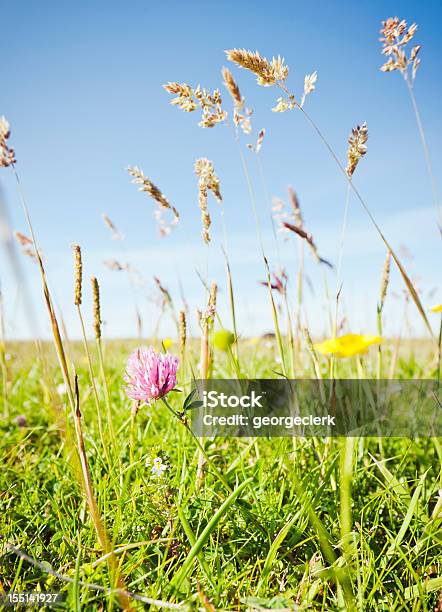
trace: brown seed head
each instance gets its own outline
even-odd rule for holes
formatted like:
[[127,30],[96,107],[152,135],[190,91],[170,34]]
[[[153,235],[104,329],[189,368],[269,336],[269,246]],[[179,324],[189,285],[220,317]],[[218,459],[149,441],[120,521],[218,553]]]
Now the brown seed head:
[[207,245],[210,241],[209,229],[211,224],[211,220],[207,205],[208,191],[210,190],[218,201],[222,201],[222,198],[220,190],[220,182],[215,173],[213,163],[206,158],[201,158],[196,160],[194,168],[196,174],[199,178],[198,186],[199,190],[198,195],[198,201],[201,212],[201,218],[203,226],[202,235],[204,241]]
[[140,185],[139,191],[143,191],[147,193],[163,208],[172,211],[176,218],[179,219],[179,214],[175,207],[172,206],[157,186],[145,176],[142,170],[135,166],[136,167],[128,167],[128,172],[133,178],[133,183]]
[[172,298],[169,291],[163,286],[159,278],[157,277],[153,277],[154,281],[160,292],[163,299],[163,304],[169,306],[173,311],[173,303]]
[[17,240],[21,246],[25,247],[33,244],[33,243],[32,239],[31,239],[22,233],[18,231],[15,231],[14,234]]
[[223,122],[227,117],[227,113],[222,110],[222,101],[220,92],[216,89],[212,93],[199,86],[193,88],[185,83],[182,84],[174,82],[170,82],[163,85],[164,89],[177,97],[171,99],[171,104],[177,106],[182,110],[186,112],[193,112],[199,107],[202,112],[202,117],[199,125],[206,128],[213,127],[218,123]]
[[128,270],[128,266],[124,264],[122,264],[118,261],[115,259],[111,259],[113,260],[107,260],[103,261],[103,264],[110,270],[115,271],[119,271]]
[[74,299],[74,303],[76,306],[80,306],[82,302],[82,262],[81,249],[79,245],[73,245],[75,265],[75,280]]
[[213,193],[215,197],[218,201],[222,201],[222,196],[220,190],[220,181],[215,173],[213,163],[206,158],[201,158],[196,160],[194,168],[195,174],[199,177],[201,185],[203,183],[205,187]]
[[181,355],[183,355],[185,348],[186,343],[187,333],[186,314],[184,310],[179,311],[179,331],[180,351]]
[[92,277],[91,279],[93,298],[93,312],[94,320],[93,324],[95,336],[97,340],[101,340],[101,318],[100,297],[100,293],[98,281],[96,277]]
[[208,211],[207,200],[207,187],[201,184],[199,186],[198,198],[198,202],[201,213],[201,218],[203,227],[202,232],[202,236],[205,243],[209,244],[211,240],[209,231],[211,224],[211,219],[210,215]]
[[216,309],[217,295],[217,285],[214,281],[211,285],[210,293],[209,297],[208,306],[213,308]]
[[367,150],[366,143],[368,139],[368,129],[365,122],[360,126],[353,128],[348,140],[347,165],[346,172],[348,177],[351,178],[361,158],[366,154]]
[[241,95],[239,88],[232,74],[228,68],[224,67],[222,69],[222,75],[224,80],[224,84],[231,96],[233,100],[236,109],[241,110],[244,106],[244,100]]
[[387,62],[381,67],[381,71],[386,72],[391,72],[398,69],[406,80],[414,81],[420,61],[417,57],[420,50],[420,45],[416,45],[412,48],[408,58],[406,52],[406,45],[413,39],[418,27],[414,22],[408,28],[406,20],[401,20],[397,17],[391,17],[382,22],[381,32],[382,53],[388,57]]
[[252,72],[258,77],[257,81],[259,85],[266,86],[274,85],[278,82],[284,82],[287,78],[289,71],[288,66],[284,65],[284,59],[279,56],[277,58],[273,57],[270,63],[266,58],[261,56],[258,51],[254,52],[244,49],[233,49],[226,51],[227,59]]
[[288,190],[289,199],[291,204],[294,219],[297,226],[301,228],[303,227],[303,218],[301,212],[299,201],[296,193],[293,188],[289,185]]
[[290,223],[283,221],[282,224],[286,229],[296,234],[306,241],[311,251],[313,256],[317,263],[321,263],[326,265],[331,268],[334,266],[327,260],[319,256],[317,248],[313,238],[312,234],[306,231],[302,228],[294,225]]
[[303,329],[303,333],[306,344],[308,350],[311,354],[315,354],[315,350],[313,342],[308,329],[309,328],[305,327]]
[[112,239],[115,240],[123,240],[124,236],[120,233],[115,225],[109,217],[104,213],[103,212],[102,217],[104,222],[107,227],[108,227],[112,234]]
[[0,116],[0,167],[7,167],[12,165],[16,163],[16,161],[14,149],[9,146],[7,142],[10,136],[10,127],[8,122],[4,116]]
[[389,283],[391,262],[391,253],[392,252],[388,251],[386,257],[383,268],[382,278],[381,279],[380,291],[379,304],[379,309],[382,310],[384,305],[385,300]]

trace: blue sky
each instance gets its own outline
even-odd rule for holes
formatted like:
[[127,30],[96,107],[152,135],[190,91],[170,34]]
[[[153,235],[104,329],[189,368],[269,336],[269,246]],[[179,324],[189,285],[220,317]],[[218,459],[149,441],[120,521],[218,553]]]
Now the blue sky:
[[[170,79],[212,89],[221,85],[220,69],[226,62],[223,50],[234,47],[257,49],[266,57],[282,54],[290,68],[289,87],[299,93],[306,73],[318,70],[318,85],[306,106],[344,162],[347,136],[352,126],[366,120],[369,130],[368,153],[359,166],[354,180],[394,247],[406,246],[414,258],[403,260],[411,275],[418,278],[426,306],[442,301],[440,285],[440,248],[430,187],[413,113],[403,79],[397,74],[383,74],[378,31],[381,20],[393,14],[420,24],[415,40],[424,47],[415,90],[426,131],[436,176],[440,179],[441,87],[442,5],[438,2],[280,2],[276,4],[244,2],[130,2],[16,2],[2,10],[0,114],[9,118],[20,174],[39,241],[44,254],[51,286],[73,338],[79,333],[72,301],[71,243],[82,244],[86,277],[96,273],[101,283],[107,336],[134,335],[133,298],[124,274],[108,271],[101,263],[109,257],[131,262],[147,281],[136,293],[148,334],[153,329],[159,316],[152,276],[158,276],[181,307],[180,284],[191,309],[204,305],[204,291],[195,270],[220,284],[220,311],[229,326],[221,242],[222,230],[218,205],[210,199],[214,237],[209,252],[201,242],[194,159],[204,157],[211,159],[221,180],[230,257],[234,276],[240,332],[246,336],[272,329],[272,317],[265,290],[257,284],[264,274],[248,194],[238,152],[230,130],[224,126],[204,130],[198,127],[197,113],[186,114],[171,106],[161,85]],[[346,186],[329,155],[299,113],[274,114],[270,110],[279,94],[274,88],[259,88],[250,73],[231,67],[249,106],[253,108],[254,136],[241,139],[256,194],[266,253],[274,269],[281,261],[293,283],[297,265],[295,240],[275,246],[270,221],[271,195],[285,198],[288,184],[298,192],[306,224],[324,257],[337,262]],[[353,331],[374,331],[378,287],[385,250],[355,198],[351,199],[343,268],[343,305]],[[124,168],[138,164],[181,212],[181,223],[171,236],[161,240],[152,213],[154,203],[132,185]],[[32,334],[23,306],[23,289],[17,286],[4,253],[0,255],[0,275],[5,301],[8,336],[27,337]],[[314,291],[306,291],[306,315],[312,330],[319,335],[328,329],[322,273],[307,254],[306,271]],[[424,333],[410,305],[409,328],[403,324],[403,301],[392,296],[387,304],[386,319],[389,333]],[[39,334],[50,335],[42,304],[36,265],[21,258],[39,322]],[[27,233],[12,176],[3,169],[0,178],[11,214],[13,228]],[[267,134],[261,153],[263,176],[259,173],[254,155],[244,148],[264,126]],[[124,246],[112,241],[100,217],[105,211],[125,235]],[[396,271],[391,284],[398,295],[403,288]],[[165,316],[160,333],[172,333],[172,323]],[[90,302],[87,288],[84,311],[89,321]],[[336,281],[331,273],[328,282],[333,293]],[[230,111],[230,101],[225,93],[225,107]]]

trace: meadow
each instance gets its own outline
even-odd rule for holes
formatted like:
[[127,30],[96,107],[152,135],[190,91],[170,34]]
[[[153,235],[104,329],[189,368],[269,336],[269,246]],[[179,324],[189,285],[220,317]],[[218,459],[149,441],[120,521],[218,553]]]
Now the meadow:
[[[275,325],[271,333],[253,338],[237,329],[237,293],[225,238],[220,256],[225,260],[225,279],[200,278],[206,300],[194,314],[155,277],[162,316],[171,318],[176,333],[164,339],[155,329],[144,338],[138,305],[139,339],[107,340],[101,323],[107,304],[101,303],[99,279],[84,282],[82,249],[74,244],[72,262],[72,303],[84,337],[71,341],[47,280],[50,263],[45,261],[32,222],[32,197],[26,201],[9,125],[3,117],[0,122],[1,166],[15,175],[29,233],[15,235],[25,255],[35,260],[54,341],[9,341],[1,309],[0,592],[61,592],[64,598],[54,608],[70,610],[153,609],[214,610],[349,610],[442,611],[442,442],[424,432],[417,438],[380,437],[196,438],[190,426],[192,411],[200,408],[190,390],[194,379],[440,379],[441,359],[440,306],[425,303],[399,254],[391,245],[353,181],[358,165],[366,162],[368,127],[363,123],[350,131],[346,163],[342,163],[305,107],[316,86],[316,72],[305,77],[303,93],[294,95],[288,85],[289,70],[281,56],[270,61],[255,52],[235,48],[227,52],[229,63],[257,76],[258,85],[279,90],[273,112],[300,113],[332,156],[348,187],[340,242],[342,255],[333,270],[305,226],[295,191],[289,191],[290,208],[273,206],[275,241],[282,233],[298,246],[291,271],[274,270],[264,251],[252,188],[250,206],[263,259],[264,290]],[[354,335],[341,310],[341,269],[350,196],[363,207],[384,246],[386,256],[373,306],[377,313],[377,329]],[[224,67],[222,75],[231,110],[218,89],[212,92],[183,83],[168,82],[164,86],[178,110],[200,114],[200,128],[215,129],[226,123],[241,148],[243,133],[250,140],[252,118],[233,73]],[[412,44],[417,28],[393,17],[382,24],[384,71],[401,73],[411,97],[439,215],[440,205],[425,135],[413,91],[421,46]],[[386,338],[383,332],[383,307],[389,296],[390,271],[394,266],[402,282],[405,303],[416,311],[428,333],[426,339]],[[303,314],[304,258],[311,255],[324,274],[324,292],[329,295],[329,338],[312,338]],[[211,198],[222,206],[222,185],[210,160],[202,157],[195,162],[196,204],[201,210],[202,241],[211,246]],[[170,241],[180,212],[138,167],[127,169],[141,196],[153,199],[160,232]],[[86,292],[93,296],[93,329],[85,327],[83,299]],[[116,260],[108,265],[134,279],[130,265]],[[251,149],[258,156],[265,143],[265,130],[259,132]],[[115,239],[122,237],[107,215],[103,220]],[[228,304],[229,321],[220,318],[219,299]],[[196,315],[199,334],[189,334],[189,320]],[[244,162],[245,182],[251,178]]]

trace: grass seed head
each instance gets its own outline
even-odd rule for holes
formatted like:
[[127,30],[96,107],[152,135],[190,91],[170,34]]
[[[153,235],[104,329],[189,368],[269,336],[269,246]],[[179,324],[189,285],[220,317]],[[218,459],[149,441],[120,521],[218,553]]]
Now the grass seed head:
[[313,256],[317,263],[321,263],[326,265],[331,268],[334,266],[327,260],[319,256],[319,254],[315,243],[312,234],[306,231],[302,228],[294,225],[290,223],[283,221],[282,225],[287,229],[292,232],[296,234],[304,240],[306,241],[311,251]]
[[[27,257],[37,262],[36,250],[32,239],[27,236],[19,231],[15,231],[14,234],[17,241],[22,248],[22,253]],[[44,260],[43,255],[41,251],[39,251],[38,254],[42,262]]]
[[382,53],[388,57],[388,61],[381,66],[381,71],[388,72],[399,70],[402,74],[405,80],[409,80],[414,81],[418,67],[420,63],[418,56],[421,46],[417,45],[413,46],[407,58],[406,48],[409,42],[413,39],[417,29],[417,24],[413,23],[408,27],[406,20],[401,20],[397,17],[391,17],[382,22],[381,35]]
[[186,112],[192,112],[200,108],[202,115],[200,123],[200,127],[209,128],[223,122],[227,118],[227,114],[222,108],[222,101],[221,94],[217,88],[212,93],[198,85],[195,89],[185,83],[169,82],[162,86],[167,92],[177,96],[171,100],[171,104],[177,106],[182,110]]
[[126,270],[128,269],[127,265],[122,264],[118,261],[116,259],[112,259],[110,260],[106,260],[102,263],[110,270],[115,271],[121,271]]
[[184,310],[179,311],[179,336],[180,350],[180,354],[183,355],[185,348],[187,336],[187,331],[186,314]]
[[365,121],[361,126],[357,125],[356,128],[353,128],[348,140],[347,164],[346,171],[348,177],[351,178],[361,158],[366,154],[367,150],[366,143],[368,139],[368,129]]
[[93,298],[93,314],[94,320],[93,324],[95,336],[97,340],[101,340],[101,318],[100,295],[100,291],[98,281],[96,277],[92,277],[91,279]]
[[4,116],[0,116],[0,167],[7,167],[12,165],[16,163],[16,161],[14,149],[9,146],[7,142],[10,136],[10,127],[9,123]]
[[32,239],[31,239],[22,233],[18,231],[15,231],[14,234],[19,244],[24,247],[32,245],[33,243]]
[[383,271],[381,279],[380,291],[379,304],[379,309],[382,310],[384,305],[385,300],[387,293],[389,283],[391,262],[391,253],[392,252],[388,251],[384,262]]
[[111,231],[113,240],[123,240],[124,236],[120,233],[115,225],[108,216],[104,213],[101,215],[106,226]]
[[173,207],[157,186],[145,176],[142,170],[135,166],[129,166],[127,169],[129,173],[133,178],[133,183],[140,185],[139,190],[147,193],[158,203],[160,207],[171,211],[178,220],[179,214],[176,208]]
[[208,332],[212,328],[216,314],[217,289],[217,285],[214,281],[211,286],[206,309],[203,313],[199,313],[200,326],[204,332]]
[[82,302],[82,262],[81,249],[79,245],[73,245],[75,264],[75,280],[74,299],[74,303],[76,306],[80,306]]
[[258,84],[262,86],[269,86],[277,84],[279,82],[285,82],[288,76],[289,71],[289,67],[284,64],[284,59],[279,56],[277,58],[273,57],[271,62],[264,57],[262,57],[258,51],[253,52],[245,49],[233,49],[226,51],[227,59],[252,72],[256,75]]
[[220,182],[215,173],[213,163],[206,158],[201,158],[196,160],[194,170],[199,179],[198,188],[199,188],[198,197],[198,201],[201,212],[201,218],[203,226],[202,234],[204,242],[208,245],[211,240],[209,230],[211,223],[211,218],[208,209],[207,200],[208,202],[208,191],[210,190],[218,201],[222,201],[222,198],[220,190]]
[[300,107],[303,107],[307,96],[315,90],[317,79],[317,71],[314,72],[305,76],[304,81],[304,87],[303,94],[301,100]]
[[293,188],[289,185],[288,190],[289,199],[291,206],[293,215],[296,225],[301,228],[303,227],[303,218],[301,212],[299,200],[297,195]]
[[228,68],[224,67],[222,69],[222,75],[224,80],[224,84],[232,98],[236,109],[241,110],[244,106],[244,100],[241,95],[240,90],[232,74]]
[[209,307],[214,307],[212,308],[216,309],[217,297],[217,285],[214,281],[211,285],[210,293],[209,298]]

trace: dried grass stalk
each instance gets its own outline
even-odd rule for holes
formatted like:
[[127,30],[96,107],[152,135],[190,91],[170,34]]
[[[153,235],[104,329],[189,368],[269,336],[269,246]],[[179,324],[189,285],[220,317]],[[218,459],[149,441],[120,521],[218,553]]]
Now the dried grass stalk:
[[215,89],[212,93],[199,86],[193,88],[185,83],[169,82],[163,85],[164,89],[176,97],[171,100],[171,104],[177,106],[182,110],[186,112],[192,112],[199,108],[201,109],[202,113],[201,121],[199,123],[200,127],[207,128],[214,127],[216,124],[221,123],[227,118],[227,114],[222,108],[222,98],[219,90]]
[[383,308],[388,288],[390,276],[391,260],[391,253],[392,252],[388,251],[385,260],[381,280],[380,290],[379,305],[379,309],[382,310]]
[[176,208],[169,203],[169,202],[158,187],[144,175],[143,171],[138,168],[137,166],[127,168],[129,173],[133,178],[133,183],[140,185],[139,191],[142,191],[147,193],[163,208],[171,211],[178,220],[179,218],[179,214]]
[[75,264],[75,278],[74,299],[74,303],[76,306],[80,306],[82,302],[82,264],[81,249],[79,245],[73,245]]
[[283,226],[289,230],[295,233],[307,242],[314,257],[318,263],[322,263],[326,265],[331,268],[334,266],[327,260],[319,256],[317,248],[312,235],[300,227],[291,224],[283,221]]
[[220,188],[220,182],[215,173],[213,163],[206,158],[201,158],[196,160],[194,169],[196,174],[199,178],[198,189],[199,187],[198,199],[199,207],[201,211],[201,216],[203,227],[202,233],[203,239],[206,244],[209,244],[210,240],[210,235],[209,230],[211,223],[211,218],[208,209],[207,201],[208,199],[208,191],[212,192],[217,200],[221,203],[222,199]]
[[244,106],[244,100],[241,95],[239,87],[234,79],[233,75],[228,68],[224,67],[222,69],[222,75],[224,80],[224,84],[232,98],[236,109],[241,110]]
[[15,153],[13,148],[9,146],[7,142],[10,136],[10,127],[9,123],[4,116],[0,116],[0,167],[6,167],[14,165],[16,162]]
[[314,72],[305,76],[304,81],[304,89],[300,105],[301,109],[304,106],[305,100],[307,96],[315,90],[317,79],[317,71]]
[[367,150],[366,143],[368,139],[368,129],[365,121],[361,126],[357,125],[356,128],[353,128],[348,140],[347,164],[346,171],[348,177],[351,178],[361,158],[366,154]]
[[118,261],[115,259],[111,259],[113,260],[106,260],[102,263],[110,270],[115,271],[121,271],[128,270],[127,264],[122,264]]
[[115,225],[108,216],[104,213],[103,212],[102,217],[104,222],[107,228],[111,231],[113,240],[117,240],[119,241],[124,239],[124,235],[120,233]]
[[154,281],[160,292],[162,297],[163,302],[163,306],[167,305],[173,312],[173,303],[172,298],[169,291],[162,284],[159,278],[157,277],[153,277]]
[[292,209],[293,216],[296,224],[299,228],[303,228],[303,219],[301,211],[300,206],[299,200],[297,195],[293,188],[289,185],[288,190],[289,199]]
[[233,49],[226,51],[227,59],[252,72],[256,75],[258,84],[262,86],[269,86],[277,84],[279,82],[285,82],[288,76],[289,71],[289,67],[284,64],[284,59],[279,56],[277,58],[273,57],[271,62],[260,55],[258,51],[253,52],[245,49]]
[[33,240],[24,234],[18,231],[15,231],[14,234],[17,241],[22,248],[22,253],[26,256],[38,263],[39,257],[43,261],[44,259],[41,251],[39,251],[38,256],[35,249]]
[[101,336],[101,324],[102,322],[101,317],[100,294],[99,284],[96,277],[92,277],[91,279],[93,298],[93,326],[96,339],[100,342]]
[[418,56],[421,46],[417,45],[413,46],[408,57],[406,53],[406,47],[413,38],[417,30],[417,24],[413,23],[408,27],[406,20],[401,20],[397,17],[391,17],[382,22],[382,27],[380,31],[382,36],[380,40],[383,46],[382,53],[388,57],[387,62],[381,67],[381,71],[388,72],[399,70],[402,74],[405,80],[413,82],[420,62]]
[[261,150],[265,135],[265,128],[261,129],[258,135],[257,140],[255,145],[249,144],[247,146],[248,148],[258,154]]
[[186,314],[184,310],[179,311],[179,337],[180,351],[181,359],[183,360],[185,349],[187,337],[187,331]]

